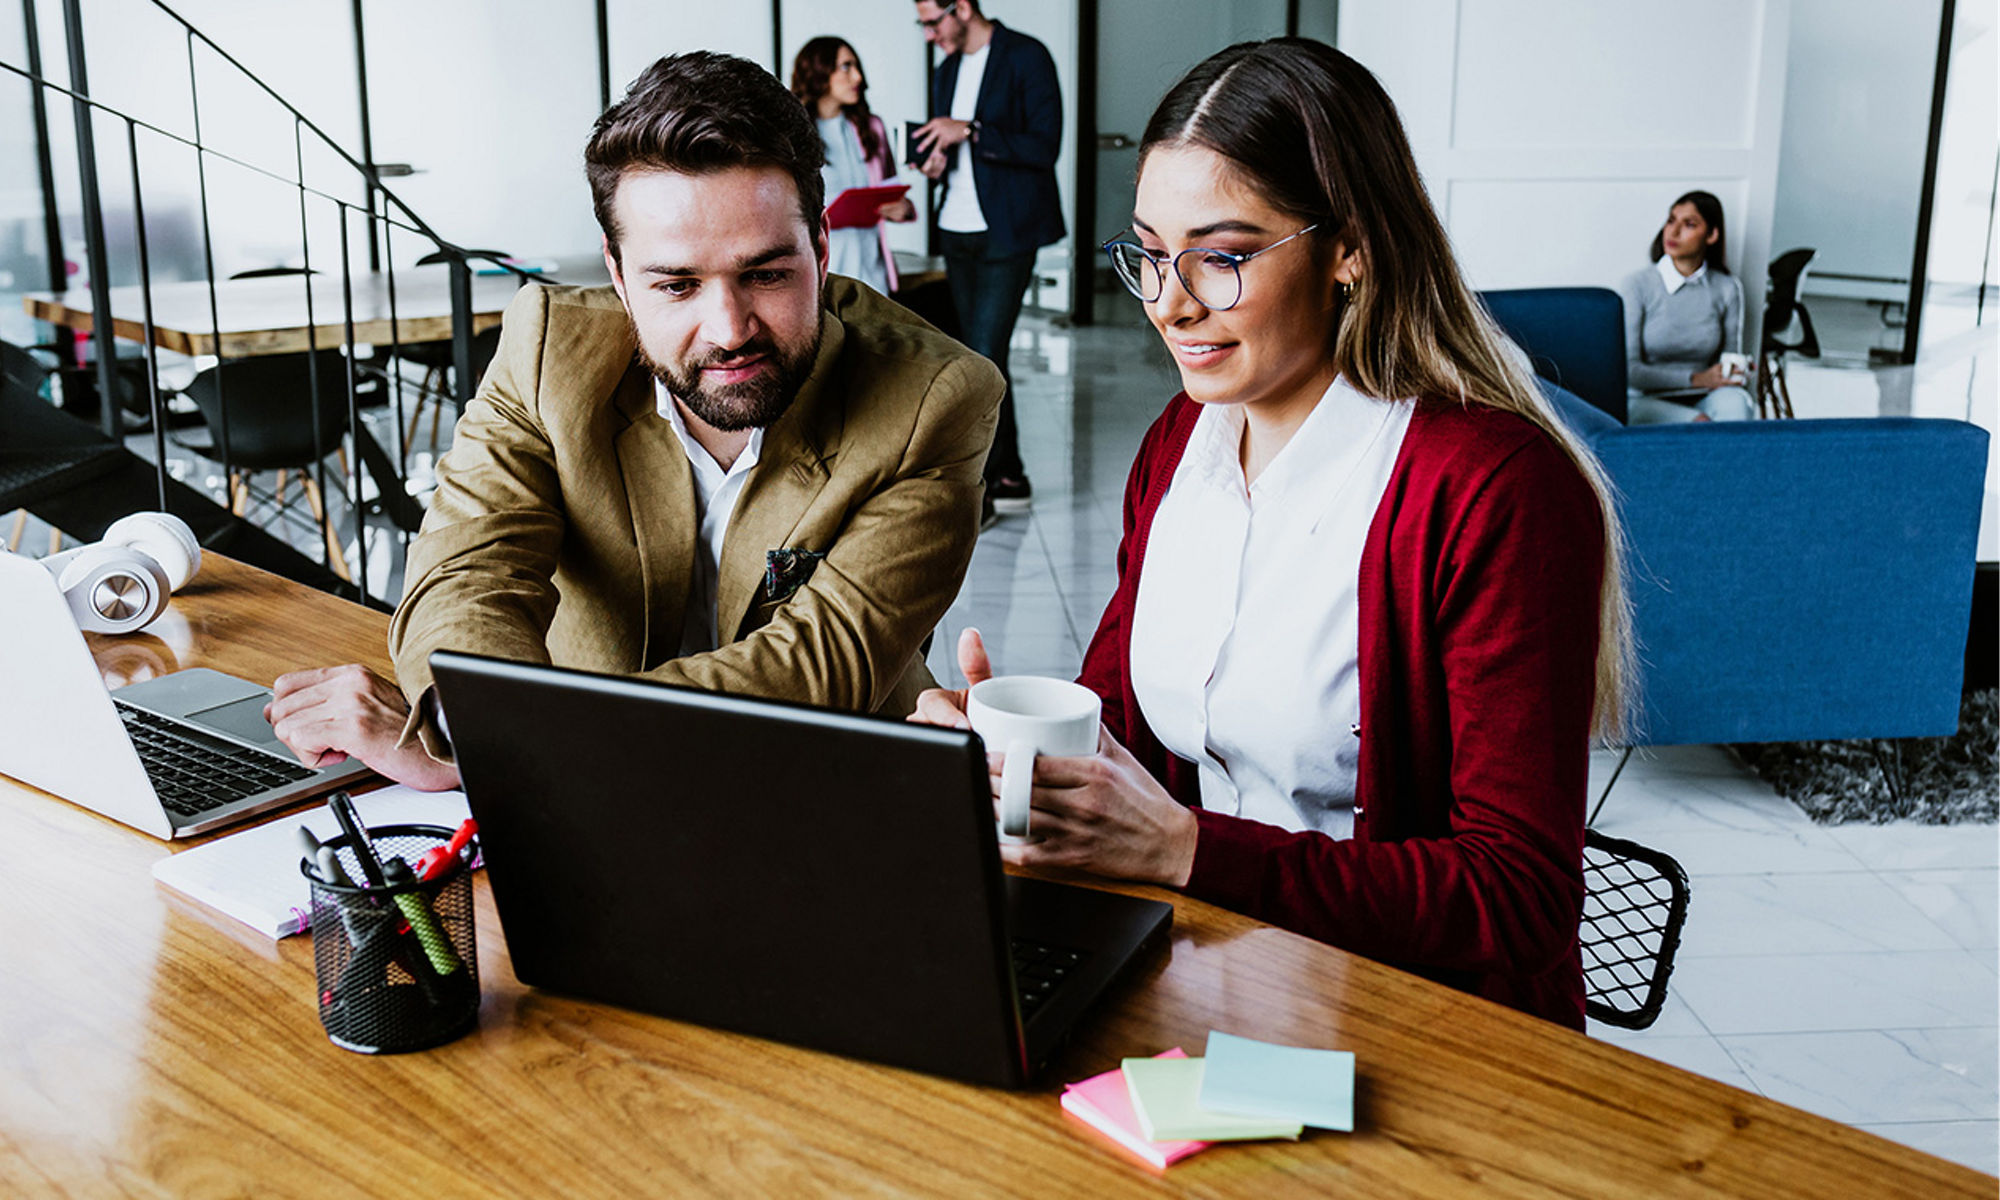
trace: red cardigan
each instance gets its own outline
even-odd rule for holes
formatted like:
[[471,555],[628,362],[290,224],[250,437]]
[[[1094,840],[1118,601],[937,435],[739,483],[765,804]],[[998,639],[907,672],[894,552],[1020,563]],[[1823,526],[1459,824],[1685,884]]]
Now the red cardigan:
[[1200,809],[1197,768],[1163,749],[1141,716],[1129,675],[1130,629],[1151,523],[1187,444],[1200,405],[1178,395],[1147,433],[1128,479],[1118,585],[1085,657],[1080,682],[1101,695],[1107,727],[1181,802],[1196,809],[1199,836],[1188,894],[1581,1030],[1584,988],[1577,938],[1583,892],[1581,856],[1604,532],[1594,493],[1554,441],[1522,417],[1481,406],[1423,402],[1416,409],[1365,542],[1359,569],[1360,752],[1353,838],[1337,840]]

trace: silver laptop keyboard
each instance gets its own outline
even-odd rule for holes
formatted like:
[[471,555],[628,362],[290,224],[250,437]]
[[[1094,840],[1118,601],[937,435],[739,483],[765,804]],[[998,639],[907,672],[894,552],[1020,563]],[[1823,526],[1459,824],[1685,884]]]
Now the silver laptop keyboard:
[[164,807],[180,816],[192,816],[313,775],[313,771],[285,758],[215,737],[112,698],[129,737]]

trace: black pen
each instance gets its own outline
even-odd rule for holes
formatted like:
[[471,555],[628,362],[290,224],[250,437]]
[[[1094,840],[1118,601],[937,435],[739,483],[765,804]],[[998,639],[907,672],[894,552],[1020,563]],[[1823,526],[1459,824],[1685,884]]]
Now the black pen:
[[347,791],[337,791],[329,797],[328,804],[352,847],[367,884],[375,888],[385,887],[386,881],[381,866],[365,828],[360,822]]

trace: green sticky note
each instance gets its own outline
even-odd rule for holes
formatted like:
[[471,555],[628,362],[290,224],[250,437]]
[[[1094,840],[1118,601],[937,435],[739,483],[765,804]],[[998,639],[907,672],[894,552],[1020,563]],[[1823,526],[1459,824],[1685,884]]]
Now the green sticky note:
[[1136,1119],[1148,1141],[1200,1140],[1205,1141],[1246,1140],[1278,1138],[1296,1139],[1303,1130],[1300,1122],[1230,1115],[1207,1110],[1198,1102],[1203,1076],[1202,1058],[1127,1058],[1121,1063]]
[[1343,1131],[1353,1129],[1354,1055],[1348,1052],[1277,1045],[1212,1031],[1206,1050],[1206,1066],[1197,1099],[1205,1109],[1256,1118],[1294,1120],[1313,1127]]

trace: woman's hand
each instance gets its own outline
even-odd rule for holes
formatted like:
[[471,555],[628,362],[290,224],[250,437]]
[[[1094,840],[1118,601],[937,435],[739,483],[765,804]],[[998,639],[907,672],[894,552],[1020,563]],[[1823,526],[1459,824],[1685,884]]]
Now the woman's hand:
[[1691,376],[1690,383],[1692,387],[1710,390],[1727,386],[1738,385],[1742,382],[1740,378],[1725,373],[1719,363],[1714,364]]
[[[1104,876],[1183,887],[1191,875],[1198,832],[1195,815],[1174,799],[1108,731],[1100,726],[1099,752],[1091,756],[1038,758],[1032,794],[1031,843],[1000,846],[1004,860],[1015,865],[1068,867]],[[991,754],[988,762],[997,811],[1003,754]]]
[[883,220],[900,223],[906,223],[916,219],[916,207],[908,198],[904,197],[881,205],[878,209],[878,217]]
[[971,728],[966,714],[967,694],[971,687],[992,677],[989,657],[983,645],[983,639],[976,628],[967,628],[961,635],[956,649],[959,667],[966,680],[967,688],[954,690],[939,688],[925,690],[918,698],[915,711],[908,716],[907,721],[965,729]]

